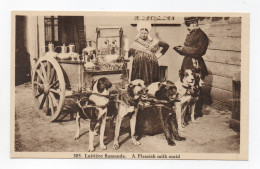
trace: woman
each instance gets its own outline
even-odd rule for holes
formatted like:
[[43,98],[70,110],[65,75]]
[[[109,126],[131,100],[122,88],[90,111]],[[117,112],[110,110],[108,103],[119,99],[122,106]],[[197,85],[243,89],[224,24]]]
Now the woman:
[[167,43],[154,39],[150,36],[149,35],[151,28],[151,24],[146,21],[142,21],[137,24],[137,29],[139,33],[137,37],[129,50],[128,57],[133,56],[132,72],[131,77],[131,81],[136,79],[140,79],[144,80],[145,84],[145,85],[149,85],[150,83],[159,81],[159,75],[160,77],[159,69],[158,58],[165,54],[169,47]]

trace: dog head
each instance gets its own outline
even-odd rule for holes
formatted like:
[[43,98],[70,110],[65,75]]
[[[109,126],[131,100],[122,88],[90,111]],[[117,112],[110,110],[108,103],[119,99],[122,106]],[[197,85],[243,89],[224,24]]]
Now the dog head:
[[92,86],[92,91],[96,82],[97,84],[97,90],[99,93],[103,93],[105,89],[106,90],[107,90],[111,88],[112,87],[112,83],[105,77],[103,77],[94,82]]
[[127,91],[129,95],[130,96],[135,99],[135,100],[140,98],[144,93],[145,95],[145,88],[144,81],[139,79],[136,79],[138,80],[131,81],[129,85],[128,86]]
[[178,95],[177,88],[173,82],[167,80],[167,81],[159,83],[158,86],[159,90],[155,92],[155,98],[159,100],[165,100],[170,101],[177,100],[179,93]]
[[189,86],[193,86],[195,82],[194,74],[194,70],[190,69],[185,69],[187,70],[180,70],[179,73],[180,80],[184,85]]
[[195,86],[198,87],[203,87],[204,85],[204,79],[205,79],[200,73],[196,73],[194,74],[195,80]]

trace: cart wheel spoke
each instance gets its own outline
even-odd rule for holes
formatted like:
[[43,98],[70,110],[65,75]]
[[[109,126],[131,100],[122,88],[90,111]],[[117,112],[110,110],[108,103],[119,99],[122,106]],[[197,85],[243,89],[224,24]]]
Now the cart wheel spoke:
[[60,92],[57,90],[51,88],[50,91],[59,95],[60,95]]
[[36,71],[42,82],[46,81],[45,80],[42,74],[39,69],[37,70]]
[[40,97],[43,93],[44,92],[42,92],[38,94],[34,97],[36,98]]
[[39,109],[42,109],[45,101],[46,99],[46,95],[44,95],[40,105]]
[[[43,83],[39,76],[37,76],[36,81],[33,82],[33,86],[34,88],[37,92],[38,93],[34,93],[36,94],[35,98],[38,98],[42,93],[44,93]],[[38,95],[39,93],[39,96]]]
[[47,80],[47,76],[45,66],[42,62],[40,62],[41,68],[43,75],[44,79]]
[[54,69],[51,69],[50,76],[51,76],[49,82],[50,83],[52,83],[54,79],[56,73]]
[[51,113],[53,115],[55,113],[53,103],[53,101],[50,95],[48,96],[50,105]]
[[51,67],[51,66],[49,62],[47,60],[47,79],[49,82],[50,78],[50,73],[51,69],[50,71]]
[[46,99],[46,103],[45,101],[46,105],[46,115],[48,115],[49,109],[49,98],[47,94]]
[[37,85],[41,87],[43,84],[38,82],[34,82],[35,85]]
[[36,85],[36,83],[40,84],[40,88],[42,84],[43,86],[43,82],[39,76],[37,76],[36,81],[34,81],[33,85],[35,83]]
[[53,93],[49,93],[51,98],[54,105],[54,106],[58,106],[58,104],[57,100],[54,95]]
[[60,80],[56,80],[55,82],[50,85],[50,89],[51,88],[56,85],[59,81]]

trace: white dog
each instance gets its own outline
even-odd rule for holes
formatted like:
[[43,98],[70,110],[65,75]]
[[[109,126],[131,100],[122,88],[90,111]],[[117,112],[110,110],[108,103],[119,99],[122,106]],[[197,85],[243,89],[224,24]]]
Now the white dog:
[[189,69],[185,70],[180,70],[179,73],[179,79],[175,84],[177,88],[177,90],[179,94],[179,98],[177,98],[181,101],[175,103],[176,107],[176,113],[178,128],[180,131],[184,131],[184,118],[187,107],[189,104],[191,100],[191,91],[195,81],[194,77],[194,73],[193,70]]

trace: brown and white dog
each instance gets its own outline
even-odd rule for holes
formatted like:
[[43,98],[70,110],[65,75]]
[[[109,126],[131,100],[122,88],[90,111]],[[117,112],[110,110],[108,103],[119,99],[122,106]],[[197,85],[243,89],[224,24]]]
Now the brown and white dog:
[[197,121],[195,119],[195,106],[197,102],[199,99],[200,94],[201,90],[201,87],[205,86],[204,85],[204,79],[200,73],[194,73],[195,83],[194,81],[194,86],[192,88],[191,97],[190,106],[189,110],[190,109],[191,120],[193,123],[197,123]]
[[[176,120],[175,106],[175,102],[178,102],[178,95],[177,89],[174,83],[168,80],[164,82],[155,82],[151,84],[147,87],[147,91],[149,97],[154,97],[157,99],[159,104],[156,104],[155,107],[156,110],[159,115],[161,123],[162,128],[164,132],[168,145],[172,146],[176,145],[173,139],[174,138],[178,141],[186,140],[186,138],[185,137],[181,137],[178,132]],[[164,106],[160,106],[161,103]],[[162,101],[166,101],[167,102],[162,102]]]
[[184,125],[185,127],[184,118],[187,108],[189,105],[192,97],[191,94],[192,87],[194,86],[195,81],[194,74],[194,70],[188,69],[186,70],[180,70],[179,73],[179,79],[175,84],[177,88],[177,90],[179,94],[179,98],[177,98],[181,101],[175,103],[176,109],[176,113],[178,128],[178,130],[183,131],[184,131]]
[[115,129],[115,134],[113,148],[115,149],[119,149],[119,139],[121,123],[123,119],[126,115],[130,115],[131,116],[130,121],[130,126],[132,143],[135,145],[140,145],[140,142],[136,140],[135,136],[136,118],[139,107],[139,102],[142,95],[145,87],[144,85],[144,81],[142,80],[137,79],[137,80],[132,81],[128,86],[126,91],[121,91],[118,96],[117,100],[118,106],[118,112],[116,120]]
[[[100,123],[100,147],[103,151],[107,148],[104,144],[104,134],[106,122],[107,110],[107,106],[109,102],[109,93],[108,89],[112,88],[112,83],[105,77],[103,77],[94,82],[92,88],[92,92],[90,93],[86,93],[85,95],[81,95],[78,102],[78,109],[76,117],[76,121],[77,127],[76,133],[74,137],[75,140],[80,138],[80,119],[83,118],[84,120],[89,119],[90,119],[89,130],[89,149],[88,151],[92,152],[95,150],[93,145],[94,137],[94,131],[96,126],[99,121]],[[89,105],[93,105],[93,107],[89,109]]]

